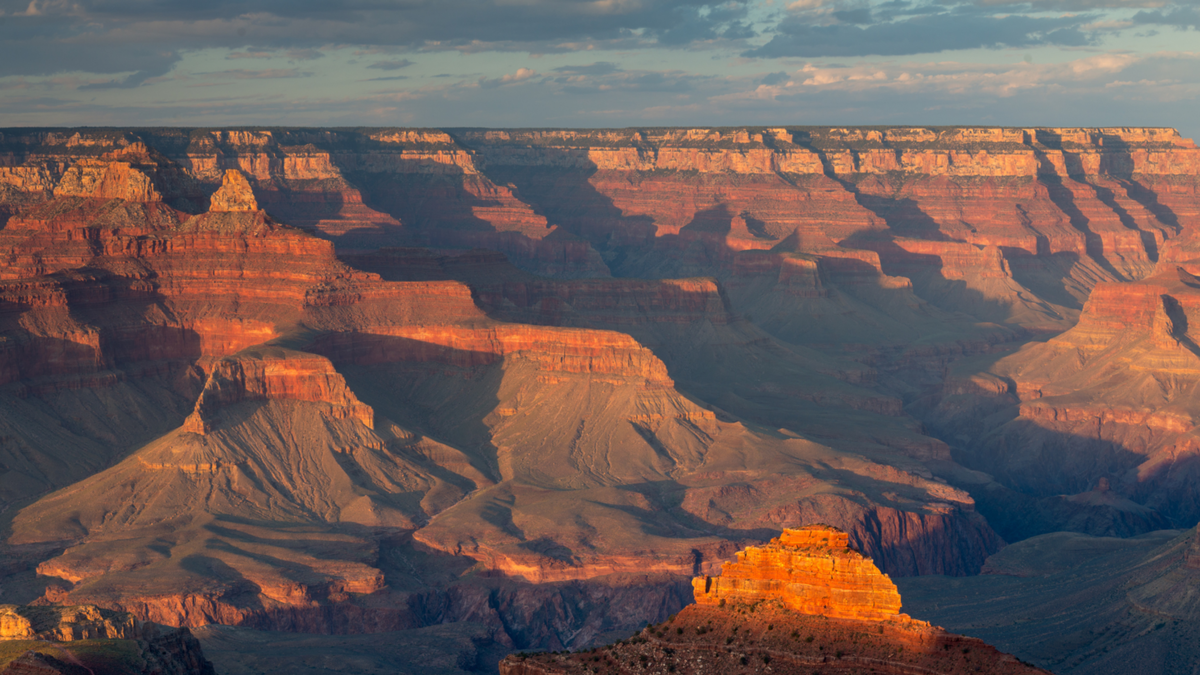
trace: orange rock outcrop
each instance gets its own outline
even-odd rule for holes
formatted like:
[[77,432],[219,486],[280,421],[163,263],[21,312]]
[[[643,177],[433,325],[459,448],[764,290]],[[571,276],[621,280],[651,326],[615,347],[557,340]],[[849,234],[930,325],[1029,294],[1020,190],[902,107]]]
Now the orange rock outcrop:
[[719,605],[724,602],[751,603],[763,600],[778,600],[786,607],[806,614],[865,621],[910,620],[900,613],[901,599],[895,584],[867,558],[848,547],[848,534],[830,526],[815,525],[796,529],[787,529],[765,546],[752,546],[738,552],[736,561],[726,562],[719,576],[706,576],[692,579],[696,602],[703,605]]
[[210,203],[210,210],[217,212],[227,212],[254,211],[258,210],[258,205],[249,183],[244,175],[236,169],[227,169],[224,175],[220,189],[211,196]]
[[0,639],[19,640],[50,640],[63,642],[77,640],[100,639],[119,639],[130,640],[142,637],[143,623],[130,614],[101,609],[93,605],[34,607],[27,607],[12,605],[0,605]]

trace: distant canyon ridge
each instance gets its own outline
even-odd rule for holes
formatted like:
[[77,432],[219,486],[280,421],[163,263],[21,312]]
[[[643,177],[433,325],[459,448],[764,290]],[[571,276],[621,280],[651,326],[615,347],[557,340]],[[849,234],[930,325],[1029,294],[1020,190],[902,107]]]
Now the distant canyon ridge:
[[457,628],[440,638],[448,673],[492,668],[506,650],[588,646],[669,615],[691,600],[691,577],[713,573],[738,550],[802,525],[832,524],[888,575],[975,575],[1005,544],[1056,531],[1123,538],[1200,523],[1200,345],[1200,148],[1170,128],[741,127],[605,129],[0,129],[0,508],[4,508],[4,602],[92,604],[158,623],[339,635]]

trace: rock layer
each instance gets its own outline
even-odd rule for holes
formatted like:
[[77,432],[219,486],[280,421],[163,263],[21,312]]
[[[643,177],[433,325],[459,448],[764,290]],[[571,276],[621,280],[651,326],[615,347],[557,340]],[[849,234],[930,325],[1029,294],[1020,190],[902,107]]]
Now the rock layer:
[[796,529],[788,529],[764,547],[749,547],[737,553],[737,561],[724,563],[719,576],[698,578],[693,581],[697,604],[723,606],[727,603],[751,603],[762,600],[777,600],[790,609],[806,614],[863,621],[907,620],[907,616],[899,614],[901,599],[895,585],[868,559],[848,547],[848,534],[835,528],[817,525]]

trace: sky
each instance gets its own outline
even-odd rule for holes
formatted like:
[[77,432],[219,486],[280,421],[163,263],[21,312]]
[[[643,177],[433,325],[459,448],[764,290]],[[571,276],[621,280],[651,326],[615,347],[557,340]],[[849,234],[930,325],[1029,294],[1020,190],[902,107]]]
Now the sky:
[[851,125],[1170,126],[1191,138],[1200,137],[1200,0],[549,0],[0,0],[0,126],[247,126],[592,127],[760,125]]

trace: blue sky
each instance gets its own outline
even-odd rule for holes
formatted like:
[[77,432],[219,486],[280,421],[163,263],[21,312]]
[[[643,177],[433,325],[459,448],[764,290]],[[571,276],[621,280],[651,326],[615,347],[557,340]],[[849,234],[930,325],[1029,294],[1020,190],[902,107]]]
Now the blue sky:
[[1200,0],[735,0],[717,3],[694,0],[267,0],[192,2],[177,0],[0,0],[0,126],[100,125],[540,126],[575,127],[654,125],[819,124],[945,124],[1093,126],[1174,126],[1190,138],[1200,136]]

